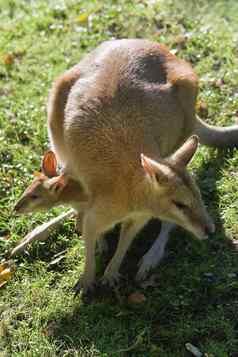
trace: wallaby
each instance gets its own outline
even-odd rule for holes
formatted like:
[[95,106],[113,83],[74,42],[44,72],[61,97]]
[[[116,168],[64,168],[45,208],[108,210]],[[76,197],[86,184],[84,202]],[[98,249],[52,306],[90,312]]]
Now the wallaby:
[[78,288],[83,287],[85,291],[92,288],[95,281],[95,243],[104,233],[118,222],[122,223],[119,242],[116,252],[105,271],[103,280],[113,284],[118,278],[120,264],[134,237],[150,218],[157,217],[163,221],[159,238],[143,258],[137,277],[142,278],[148,269],[156,264],[155,254],[162,255],[170,231],[175,223],[180,225],[201,239],[214,231],[214,226],[204,207],[198,188],[186,168],[197,149],[198,141],[196,136],[188,137],[194,133],[198,135],[202,143],[218,147],[236,146],[238,137],[237,126],[223,129],[207,125],[195,116],[195,106],[198,87],[197,77],[190,65],[169,52],[166,47],[147,40],[116,40],[105,42],[87,56],[77,65],[56,81],[51,92],[48,110],[48,129],[52,147],[63,170],[65,176],[69,175],[78,181],[88,199],[84,212],[83,229],[86,251],[85,271]]
[[[59,223],[71,216],[75,216],[76,220],[76,227],[77,231],[82,232],[83,211],[87,205],[88,198],[78,181],[66,175],[57,173],[57,161],[54,153],[49,150],[43,157],[41,168],[41,172],[34,172],[35,179],[33,181],[25,191],[14,207],[15,214],[24,214],[41,211],[46,211],[53,207],[61,205],[74,207],[70,211],[64,213],[39,227],[37,227],[20,242],[10,253],[10,257],[12,257],[25,249],[29,244],[35,240],[43,240],[47,239],[51,232],[58,227]],[[98,249],[99,253],[103,253],[107,248],[107,243],[102,239],[98,241]]]

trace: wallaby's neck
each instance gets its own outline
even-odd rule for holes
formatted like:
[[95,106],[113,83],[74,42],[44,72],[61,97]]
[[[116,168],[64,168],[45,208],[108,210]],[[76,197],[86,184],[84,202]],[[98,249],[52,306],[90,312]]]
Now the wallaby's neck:
[[71,204],[80,202],[84,202],[88,200],[88,198],[84,191],[82,186],[79,182],[69,178],[67,183],[65,187],[62,190],[60,194],[59,199],[60,203],[65,204]]
[[140,175],[136,176],[133,177],[132,182],[130,193],[129,192],[130,198],[130,208],[132,211],[139,212],[144,212],[148,214],[148,215],[152,214],[152,204],[151,200],[153,199],[153,191],[151,186],[148,181],[148,178],[144,172],[142,174],[140,171]]

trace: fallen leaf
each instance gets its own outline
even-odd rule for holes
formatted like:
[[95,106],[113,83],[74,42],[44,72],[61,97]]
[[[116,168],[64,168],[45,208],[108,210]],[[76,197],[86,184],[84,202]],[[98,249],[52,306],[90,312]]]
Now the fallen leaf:
[[8,54],[3,55],[3,63],[7,66],[9,66],[13,64],[14,60],[14,55],[12,53],[8,53]]
[[8,281],[11,277],[13,272],[9,269],[11,268],[8,268],[4,270],[0,273],[0,282]]
[[4,286],[8,280],[12,277],[13,273],[16,269],[15,264],[13,260],[7,260],[9,261],[4,261],[0,266],[0,288]]
[[139,292],[135,292],[131,294],[128,297],[128,302],[134,304],[138,304],[142,303],[146,301],[146,298],[144,294]]

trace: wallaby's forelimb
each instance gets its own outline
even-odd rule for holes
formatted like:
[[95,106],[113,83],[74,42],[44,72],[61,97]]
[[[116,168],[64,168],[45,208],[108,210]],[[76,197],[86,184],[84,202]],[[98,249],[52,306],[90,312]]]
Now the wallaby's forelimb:
[[95,281],[96,271],[95,250],[96,246],[96,242],[100,235],[98,233],[98,229],[100,225],[94,213],[95,212],[89,212],[85,214],[83,222],[83,232],[85,244],[86,257],[85,262],[85,267],[83,275],[79,280],[74,288],[76,294],[78,294],[83,287],[84,294],[85,294],[92,289]]
[[71,208],[68,212],[64,213],[41,225],[36,227],[34,230],[27,234],[25,238],[10,252],[10,257],[12,257],[24,251],[28,245],[32,242],[37,240],[41,240],[42,241],[47,239],[52,232],[52,231],[56,230],[61,223],[67,218],[75,215],[75,210]]
[[201,144],[202,144],[219,148],[230,148],[238,146],[238,125],[235,125],[227,127],[218,127],[209,125],[202,121],[200,118],[196,117],[196,121],[195,132],[199,137]]
[[119,277],[119,269],[123,259],[131,244],[135,236],[145,225],[148,221],[150,217],[146,216],[140,216],[135,219],[129,219],[123,223],[121,228],[120,237],[116,251],[113,257],[109,263],[105,271],[103,278],[103,283],[106,283],[110,285],[114,285],[117,281]]

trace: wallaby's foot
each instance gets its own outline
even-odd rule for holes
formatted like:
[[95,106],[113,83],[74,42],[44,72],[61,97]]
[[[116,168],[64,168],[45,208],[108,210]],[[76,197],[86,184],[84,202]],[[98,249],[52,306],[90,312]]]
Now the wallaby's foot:
[[137,281],[141,281],[145,280],[150,271],[154,269],[161,261],[163,259],[164,253],[164,249],[159,249],[161,250],[149,250],[142,258],[139,263],[139,269],[136,275],[136,279]]
[[81,291],[83,292],[83,296],[91,295],[93,292],[95,285],[94,287],[94,282],[87,282],[85,278],[83,277],[81,277],[73,288],[74,294],[75,292],[75,298]]
[[111,273],[106,271],[101,279],[101,281],[102,285],[106,286],[110,286],[108,287],[113,288],[118,285],[120,278],[120,273],[118,272]]

